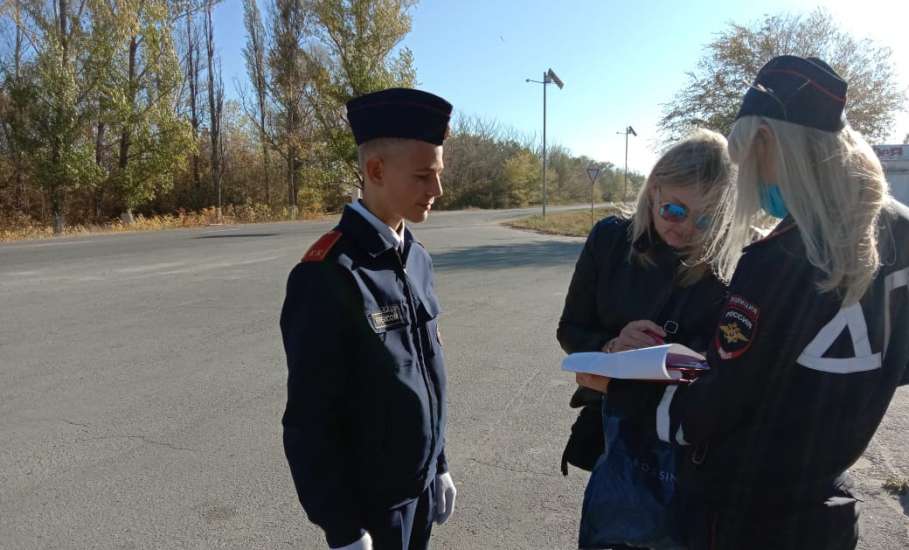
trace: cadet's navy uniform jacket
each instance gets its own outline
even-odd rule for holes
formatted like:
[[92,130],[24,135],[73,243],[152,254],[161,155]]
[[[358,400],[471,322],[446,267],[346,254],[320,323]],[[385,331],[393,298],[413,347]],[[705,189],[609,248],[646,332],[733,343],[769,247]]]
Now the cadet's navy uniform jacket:
[[289,369],[287,408],[283,417],[285,450],[300,500],[310,520],[324,529],[330,546],[359,539],[364,510],[388,509],[413,500],[424,492],[437,475],[447,471],[444,447],[446,416],[444,363],[438,326],[439,305],[434,292],[431,256],[406,228],[402,251],[351,207],[346,207],[338,227],[318,241],[290,274],[280,322]]
[[708,359],[711,370],[687,386],[670,387],[660,400],[654,425],[662,439],[683,444],[707,445],[702,464],[689,463],[684,476],[714,509],[764,510],[784,514],[843,495],[846,470],[860,458],[882,419],[898,385],[909,383],[909,292],[909,208],[894,202],[883,209],[879,224],[879,248],[882,266],[859,304],[844,307],[836,292],[821,293],[816,285],[823,275],[808,262],[799,230],[790,219],[784,220],[770,236],[747,247],[735,272]]

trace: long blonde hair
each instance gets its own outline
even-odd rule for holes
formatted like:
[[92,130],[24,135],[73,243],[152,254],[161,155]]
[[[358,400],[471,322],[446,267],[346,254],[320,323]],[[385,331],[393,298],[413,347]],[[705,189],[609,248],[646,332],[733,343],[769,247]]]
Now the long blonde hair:
[[878,220],[881,209],[889,199],[889,193],[880,163],[870,147],[859,134],[848,126],[839,132],[828,132],[782,121],[756,116],[746,116],[736,122],[729,137],[729,155],[738,165],[737,200],[734,206],[723,205],[720,223],[726,227],[726,237],[722,242],[715,240],[706,248],[718,258],[719,274],[730,279],[744,247],[751,241],[751,226],[761,214],[759,171],[755,143],[762,128],[771,133],[777,170],[778,184],[785,203],[800,232],[809,262],[825,275],[818,285],[820,292],[841,292],[845,306],[857,302],[868,288],[880,265],[877,243]]
[[[716,258],[706,253],[703,245],[707,242],[722,242],[722,236],[714,236],[719,229],[714,212],[724,203],[734,201],[735,189],[734,185],[735,169],[728,153],[726,140],[720,133],[700,128],[667,150],[657,161],[638,195],[636,208],[630,228],[630,239],[634,242],[653,231],[653,211],[652,190],[656,187],[681,187],[696,186],[698,193],[704,197],[704,213],[711,217],[712,223],[683,253],[684,259],[679,269],[679,283],[684,286],[696,283],[716,262]],[[645,265],[652,265],[651,251],[639,251],[632,247],[631,259]]]

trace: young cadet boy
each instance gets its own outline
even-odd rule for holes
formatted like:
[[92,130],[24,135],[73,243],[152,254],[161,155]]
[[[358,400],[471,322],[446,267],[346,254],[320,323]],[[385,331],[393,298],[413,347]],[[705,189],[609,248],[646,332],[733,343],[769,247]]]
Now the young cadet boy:
[[347,114],[358,148],[364,187],[363,199],[346,206],[338,225],[314,244],[290,274],[280,322],[289,370],[287,407],[283,419],[285,452],[300,500],[309,519],[324,530],[329,548],[358,550],[420,550],[428,548],[432,522],[444,523],[453,511],[456,493],[445,456],[446,379],[438,319],[440,307],[434,291],[431,257],[404,223],[425,221],[435,200],[442,195],[443,146],[452,106],[439,96],[412,89],[389,89],[355,98],[347,103]]

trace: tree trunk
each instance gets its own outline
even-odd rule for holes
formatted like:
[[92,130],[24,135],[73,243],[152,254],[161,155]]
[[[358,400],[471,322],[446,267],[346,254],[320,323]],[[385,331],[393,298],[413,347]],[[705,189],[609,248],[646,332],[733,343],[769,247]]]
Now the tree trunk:
[[61,48],[63,52],[63,62],[67,63],[68,41],[67,23],[68,11],[68,0],[59,0],[58,4],[59,8],[58,16],[59,18]]
[[[54,235],[59,235],[63,233],[65,225],[63,210],[64,199],[61,182],[57,182],[52,183],[49,191],[53,221],[53,231]],[[62,147],[57,138],[52,141],[51,162],[54,167],[60,165],[60,151]]]
[[265,205],[266,203],[271,210],[271,190],[270,177],[268,173],[268,143],[265,142],[265,138],[263,136],[262,143],[262,164],[264,165],[265,173]]
[[[265,193],[265,201],[270,209],[271,203],[270,193],[269,154],[269,149],[264,130],[265,119],[264,112],[261,117],[262,130],[261,135],[261,139],[263,150],[264,179]],[[260,100],[260,104],[264,110],[263,100]]]
[[[51,184],[50,191],[50,197],[53,220],[54,234],[58,235],[63,233],[65,222],[63,213],[64,199],[62,188],[63,182],[56,181]],[[68,0],[58,0],[58,12],[60,32],[61,54],[61,64],[64,68],[68,63],[68,33],[67,29],[68,15]],[[51,165],[59,168],[61,161],[62,144],[59,136],[52,140],[51,153]],[[61,120],[63,116],[58,106],[57,119]]]
[[257,54],[257,66],[256,70],[257,86],[256,85],[260,120],[260,139],[263,151],[263,163],[265,194],[265,201],[267,205],[271,206],[270,187],[270,177],[269,146],[266,131],[266,111],[267,107],[266,100],[266,86],[264,72],[264,66],[262,66],[262,54]]
[[[103,156],[104,138],[106,130],[106,126],[102,120],[97,123],[96,140],[96,151],[95,158],[97,166],[103,167]],[[94,194],[95,218],[97,222],[103,218],[103,194],[104,192],[103,185],[98,185]],[[102,109],[101,100],[99,100],[99,111]]]
[[296,177],[296,163],[295,148],[291,146],[288,151],[287,169],[288,173],[287,177],[288,181],[288,201],[290,208],[291,218],[296,220],[297,214],[297,200]]
[[[121,132],[118,163],[118,175],[121,185],[121,200],[124,213],[131,213],[131,197],[129,197],[130,190],[125,187],[129,183],[126,181],[129,158],[129,152],[131,145],[131,120],[126,120]],[[135,98],[137,86],[135,81],[136,75],[136,60],[138,48],[138,37],[134,35],[130,38],[128,64],[127,99],[129,103],[130,113],[135,109]],[[130,215],[125,219],[131,219]]]
[[214,43],[212,13],[213,1],[207,0],[206,7],[206,44],[208,79],[208,94],[210,126],[211,158],[211,176],[212,186],[217,195],[217,208],[218,222],[221,222],[221,159],[221,124],[223,105],[223,87],[220,82],[220,73],[216,82],[216,70],[214,60],[215,47]]
[[[14,177],[14,202],[16,210],[24,214],[28,214],[29,206],[24,171],[23,152],[20,147],[19,135],[25,120],[25,114],[17,100],[13,114],[16,128],[11,128],[12,132],[8,140],[13,159]],[[15,27],[16,25],[13,63],[14,77],[17,87],[21,86],[21,68],[23,37],[21,15],[21,0],[16,0],[14,6]]]
[[16,158],[17,156],[14,190],[14,199],[16,207],[16,210],[24,214],[27,214],[29,209],[28,196],[21,168],[21,154],[17,153]]
[[[198,139],[200,120],[197,101],[198,97],[199,76],[198,63],[199,52],[198,45],[194,40],[193,17],[191,10],[187,14],[187,42],[188,46],[187,61],[187,79],[189,87],[190,113],[190,119],[194,144],[198,145]],[[198,209],[202,204],[202,198],[203,194],[200,167],[200,160],[198,152],[193,152],[191,161],[193,178],[193,190],[194,206]]]

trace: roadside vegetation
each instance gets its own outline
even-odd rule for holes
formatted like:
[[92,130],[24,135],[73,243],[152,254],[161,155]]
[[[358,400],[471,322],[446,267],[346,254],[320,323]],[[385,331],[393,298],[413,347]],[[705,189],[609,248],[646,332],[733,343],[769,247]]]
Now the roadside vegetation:
[[592,217],[590,209],[581,209],[564,212],[548,213],[544,219],[541,214],[506,222],[505,225],[516,229],[528,230],[548,234],[582,237],[587,237],[594,223],[606,217],[617,215],[627,214],[633,211],[633,204],[628,203],[614,204],[603,207],[595,208]]

